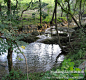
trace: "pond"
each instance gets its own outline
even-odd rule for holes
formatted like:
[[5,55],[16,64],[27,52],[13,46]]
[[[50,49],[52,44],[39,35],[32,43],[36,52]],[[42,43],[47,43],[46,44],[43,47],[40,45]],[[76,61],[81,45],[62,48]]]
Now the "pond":
[[[45,39],[47,38],[51,38],[50,36],[42,35],[38,35],[39,38],[41,38],[36,41],[32,43],[25,45],[24,44],[25,48],[26,49],[22,49],[20,46],[21,51],[24,52],[25,55],[27,59],[28,67],[28,72],[43,72],[47,71],[51,69],[56,65],[59,65],[61,62],[62,61],[64,60],[64,55],[59,55],[61,56],[57,59],[55,58],[61,53],[61,49],[58,44],[45,44],[40,42],[40,41]],[[26,67],[25,60],[22,54],[20,53],[18,54],[14,51],[16,50],[17,52],[17,49],[15,48],[12,55],[13,65],[14,69],[16,70],[21,69],[21,72],[22,70],[25,74],[26,72]],[[3,75],[8,73],[8,67],[7,52],[1,55],[0,56],[0,75]],[[22,61],[18,60],[19,57],[20,59],[21,57]],[[57,60],[57,64],[55,61]]]
[[[25,49],[22,49],[20,46],[20,48],[24,53],[27,58],[28,67],[29,71],[27,72],[41,72],[49,70],[53,67],[54,64],[56,64],[55,61],[57,56],[61,53],[61,49],[60,49],[59,45],[55,44],[47,44],[36,42],[32,42],[34,43],[30,43],[30,44],[25,46]],[[13,53],[12,57],[13,61],[13,65],[15,69],[22,69],[25,73],[26,69],[25,60],[23,56],[21,55],[23,54],[18,53],[20,54],[18,54],[14,52]],[[8,72],[7,57],[7,53],[5,53],[1,55],[0,56],[0,72],[3,72],[1,70],[4,70],[6,74],[6,72]],[[64,57],[64,55],[62,55],[58,58],[58,62],[63,61]],[[20,61],[17,59],[15,58],[19,57],[24,60]]]

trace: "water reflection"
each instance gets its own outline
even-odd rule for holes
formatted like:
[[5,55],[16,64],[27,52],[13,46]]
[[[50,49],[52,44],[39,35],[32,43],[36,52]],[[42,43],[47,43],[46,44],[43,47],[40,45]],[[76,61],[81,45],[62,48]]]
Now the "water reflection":
[[[21,47],[21,49],[24,53],[27,58],[28,65],[29,69],[30,72],[34,71],[35,72],[42,71],[46,71],[51,69],[55,63],[56,58],[59,54],[60,52],[61,54],[61,50],[59,46],[60,45],[55,44],[51,45],[53,44],[48,44],[33,42],[35,43],[31,43],[28,45],[26,45],[25,49],[22,49]],[[18,54],[14,52],[13,53],[12,58],[13,56],[12,60],[13,58],[13,65],[14,67],[23,69],[25,72],[26,67],[25,66],[25,60],[21,53]],[[7,53],[6,53],[2,55],[0,57],[0,63],[7,62]],[[16,59],[18,55],[20,57],[24,60],[22,61],[20,61]],[[58,61],[63,60],[64,56],[61,56],[58,60]]]

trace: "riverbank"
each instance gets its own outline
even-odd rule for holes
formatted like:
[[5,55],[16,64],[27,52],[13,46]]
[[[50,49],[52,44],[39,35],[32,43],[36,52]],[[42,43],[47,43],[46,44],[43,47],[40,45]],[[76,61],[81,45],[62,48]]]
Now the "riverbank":
[[[65,50],[67,53],[65,56],[66,59],[71,59],[71,61],[72,61],[76,64],[73,66],[78,67],[79,67],[79,66],[82,62],[86,60],[86,57],[85,50],[86,52],[85,47],[86,47],[85,42],[86,44],[85,37],[86,39],[85,32],[84,34],[82,30],[83,29],[77,29],[79,28],[76,29],[75,27],[75,31],[71,34],[70,41],[69,43],[69,36],[68,38],[66,33],[64,34],[60,34],[60,41],[63,46],[64,46]],[[34,73],[34,71],[35,70],[31,69],[33,72],[33,73],[29,72],[29,75],[30,79],[35,80],[41,80],[42,78],[42,77],[46,76],[44,75],[50,72],[48,72]],[[50,40],[45,41],[47,45],[48,44],[58,44],[58,39],[54,34],[54,37],[49,41]],[[53,66],[53,70],[56,70],[58,67],[57,66]],[[30,35],[29,39],[26,39],[25,39],[27,42],[32,40],[29,40],[30,38],[31,37]],[[86,31],[84,27],[84,32]],[[28,37],[26,35],[26,37],[26,38]],[[64,54],[64,53],[65,52],[61,53]],[[40,72],[42,70],[41,68]],[[49,64],[48,66],[50,67]],[[32,42],[34,42],[33,40]],[[25,37],[24,35],[23,36]]]
[[[86,41],[85,42],[86,38],[86,35],[85,37],[86,33],[85,34],[86,30],[85,25],[83,29],[77,28],[73,28],[76,30],[71,34],[70,41],[69,43],[69,37],[67,38],[67,36],[66,35],[64,39],[59,38],[64,41],[60,43],[63,45],[65,45],[64,49],[65,47],[66,49],[64,50],[67,50],[67,54],[65,55],[65,59],[71,59],[72,63],[73,61],[75,65],[73,66],[79,68],[82,70],[84,69],[85,72],[86,68],[85,70],[86,64],[86,48],[85,50],[86,44],[85,45]],[[40,73],[30,73],[29,75],[30,79],[34,80],[38,80],[41,79],[39,80],[43,79],[44,76],[46,76],[46,74],[49,75],[51,70],[55,71],[56,70],[61,68],[62,66],[61,67],[62,63],[61,65],[57,67],[58,66],[52,66],[54,67],[50,70],[46,72]],[[43,43],[50,44],[59,44],[57,42],[58,38],[55,38],[55,35],[53,40],[53,38],[51,39],[47,39],[47,42],[46,40],[44,41],[43,42]],[[85,80],[86,76],[86,74],[84,78]],[[67,39],[66,41],[66,37]],[[48,80],[47,78],[46,80]],[[82,78],[81,80],[83,80]],[[64,55],[64,52],[63,53]]]

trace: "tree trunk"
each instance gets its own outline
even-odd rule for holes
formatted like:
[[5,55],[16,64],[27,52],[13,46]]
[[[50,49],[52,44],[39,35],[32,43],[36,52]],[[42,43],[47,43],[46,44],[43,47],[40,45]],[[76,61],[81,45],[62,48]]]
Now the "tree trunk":
[[0,4],[0,13],[1,11],[1,2]]
[[82,11],[81,10],[82,0],[80,0],[80,7],[79,18],[80,27],[82,27],[81,22]]
[[[8,59],[8,63],[9,73],[11,71],[13,67],[12,62],[12,52],[13,52],[12,48],[12,44],[11,44],[8,50],[8,54],[7,59]],[[7,13],[8,17],[11,13],[11,1],[9,0],[7,2],[7,5],[8,9]],[[10,21],[11,21],[11,20],[10,19]],[[10,25],[11,25],[11,24],[10,23]],[[9,30],[10,30],[10,29],[9,28]],[[9,44],[9,43],[8,42],[8,44]]]
[[80,28],[79,24],[78,23],[72,14],[66,10],[61,6],[59,2],[57,2],[58,4],[62,9],[64,11],[70,15],[78,27]]
[[57,0],[55,0],[55,26],[57,34],[56,32],[56,34],[58,37],[58,42],[59,46],[61,46],[60,42],[60,38],[58,33],[57,22]]
[[7,15],[10,15],[11,13],[11,1],[9,0],[7,2],[8,12],[7,10]]
[[13,12],[14,15],[15,13],[15,11],[17,7],[18,3],[18,1],[16,0],[16,4],[15,8]]
[[42,18],[41,7],[41,0],[39,0],[39,4],[40,10],[40,27],[42,23]]
[[57,36],[58,34],[57,23],[57,0],[55,0],[55,27],[57,32]]
[[9,72],[12,71],[13,67],[12,60],[12,53],[13,51],[11,46],[8,50],[8,57],[7,55],[8,62],[8,66]]
[[51,26],[53,24],[54,14],[56,11],[56,7],[55,5],[54,9],[51,21],[50,22]]

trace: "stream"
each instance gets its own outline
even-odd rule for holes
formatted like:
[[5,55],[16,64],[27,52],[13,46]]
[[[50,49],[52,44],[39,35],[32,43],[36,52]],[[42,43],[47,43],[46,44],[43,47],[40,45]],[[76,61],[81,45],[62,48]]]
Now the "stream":
[[[25,56],[26,56],[29,70],[28,72],[41,72],[39,71],[43,72],[41,71],[46,71],[50,70],[53,66],[55,63],[56,65],[55,61],[57,56],[61,53],[61,49],[60,49],[59,45],[55,44],[47,44],[36,42],[32,42],[34,43],[30,43],[30,44],[25,46],[25,49],[20,48],[22,47],[19,48],[23,51],[21,52],[24,52]],[[12,57],[13,61],[13,66],[17,69],[23,69],[21,70],[26,71],[25,59],[24,58],[21,53],[18,54],[14,52],[13,53]],[[0,75],[2,71],[3,72],[2,70],[7,70],[4,72],[8,72],[7,57],[7,53],[3,53],[5,54],[0,55]],[[64,55],[61,55],[58,59],[59,64],[61,61],[63,61],[64,57]],[[20,57],[22,60],[23,58],[23,61],[19,61],[19,60],[15,58]]]
[[[58,44],[48,44],[40,43],[40,41],[47,38],[51,38],[51,37],[43,35],[39,35],[37,36],[41,38],[36,41],[27,45],[23,45],[25,46],[25,49],[22,49],[20,46],[20,48],[25,55],[27,59],[28,67],[28,72],[43,72],[47,71],[51,69],[56,65],[59,65],[61,62],[62,61],[64,60],[64,55],[60,55],[60,56],[57,60],[58,61],[56,64],[55,60],[56,61],[56,57],[61,53],[61,49]],[[26,73],[26,69],[25,60],[22,54],[21,53],[17,54],[18,53],[14,52],[16,48],[15,48],[12,55],[13,65],[14,69],[16,70],[18,69],[22,69],[20,70]],[[0,75],[3,75],[8,73],[8,67],[7,56],[7,52],[1,55],[0,56]],[[19,61],[21,60],[16,59],[18,57],[20,58],[24,60]]]

